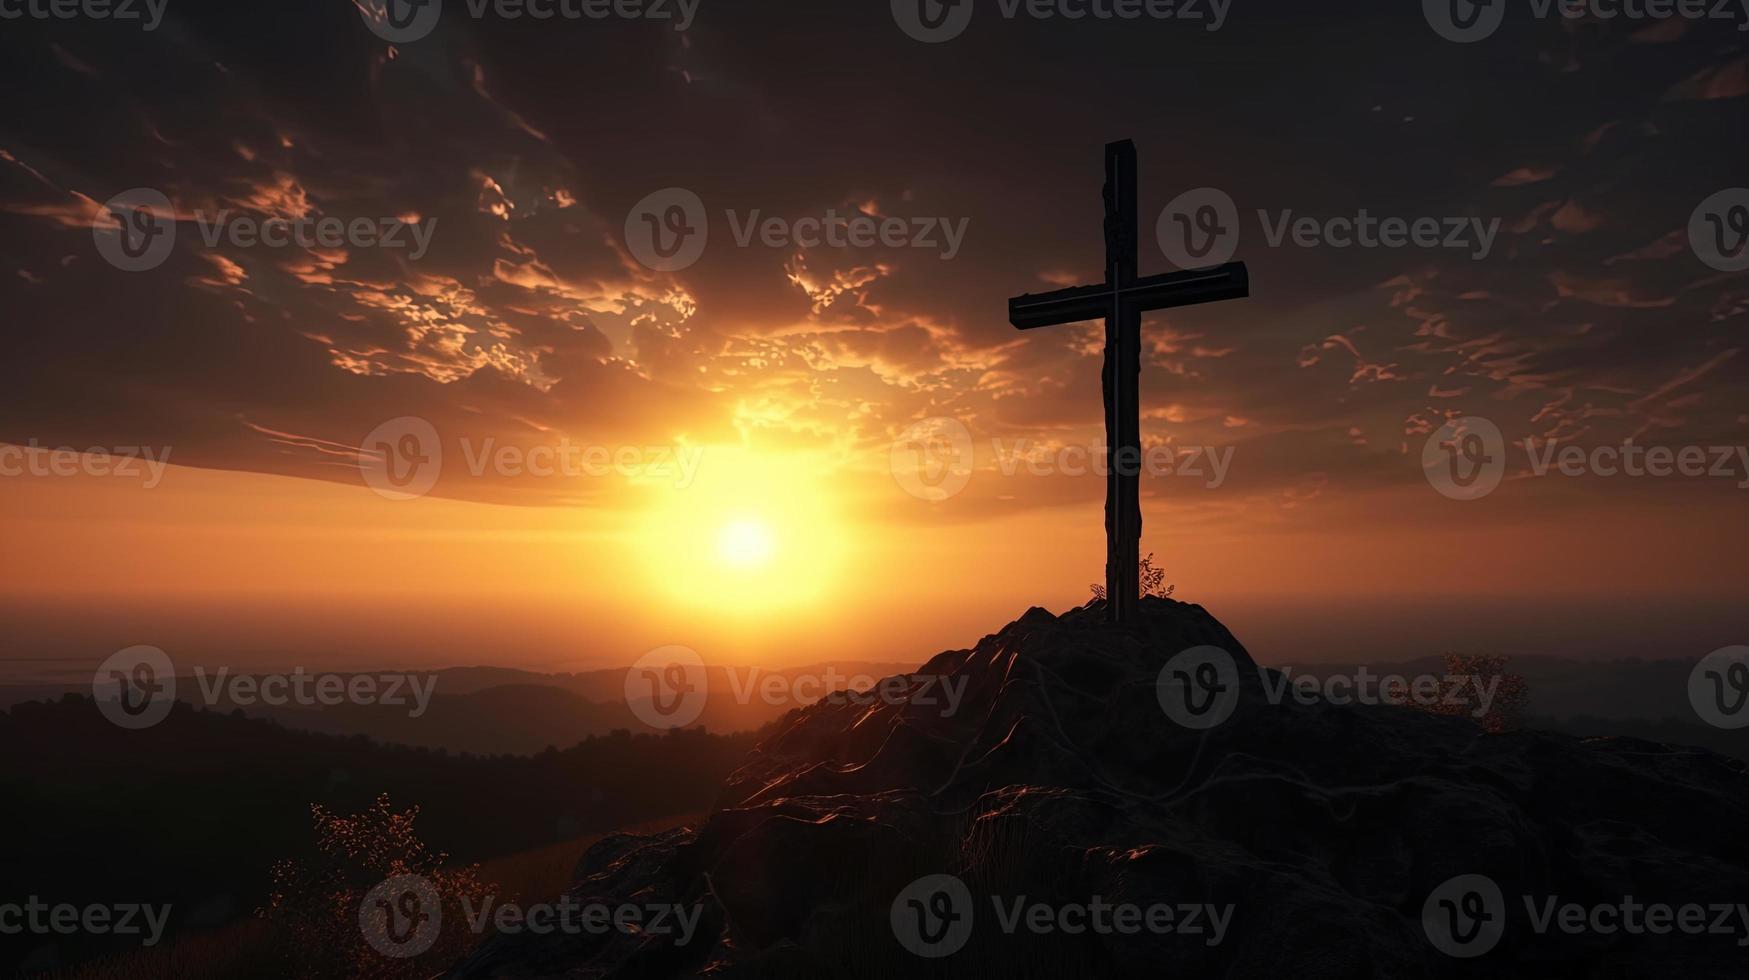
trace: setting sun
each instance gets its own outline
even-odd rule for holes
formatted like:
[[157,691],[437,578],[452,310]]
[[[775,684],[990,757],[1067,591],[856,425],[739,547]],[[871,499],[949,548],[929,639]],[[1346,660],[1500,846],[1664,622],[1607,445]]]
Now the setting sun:
[[738,447],[708,447],[702,452],[696,478],[685,485],[649,484],[651,497],[643,526],[631,542],[654,579],[678,601],[738,614],[810,604],[830,596],[848,541],[830,484],[821,477],[828,469],[814,461],[788,455],[759,453]]
[[744,569],[757,569],[772,559],[773,543],[771,530],[764,522],[757,520],[736,520],[724,526],[718,537],[718,554],[721,560],[731,566]]

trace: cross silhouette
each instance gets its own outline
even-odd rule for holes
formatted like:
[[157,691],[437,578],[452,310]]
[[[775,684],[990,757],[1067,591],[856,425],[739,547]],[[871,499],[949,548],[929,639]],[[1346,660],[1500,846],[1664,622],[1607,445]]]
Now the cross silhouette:
[[1211,268],[1139,278],[1135,151],[1133,142],[1125,140],[1105,146],[1106,181],[1104,186],[1106,257],[1105,282],[1009,299],[1009,316],[1012,326],[1023,330],[1103,318],[1105,323],[1103,390],[1105,410],[1107,481],[1106,514],[1106,599],[1108,620],[1119,623],[1133,623],[1139,603],[1138,563],[1142,522],[1139,503],[1139,476],[1141,465],[1139,398],[1140,326],[1142,312],[1246,297],[1249,293],[1247,267],[1237,262]]

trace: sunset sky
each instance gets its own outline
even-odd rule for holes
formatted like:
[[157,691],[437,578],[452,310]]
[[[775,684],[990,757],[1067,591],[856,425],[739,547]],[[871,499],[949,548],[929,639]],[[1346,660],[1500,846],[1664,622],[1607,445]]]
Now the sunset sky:
[[[694,24],[473,19],[453,8],[429,38],[390,46],[343,0],[271,5],[171,0],[160,28],[66,21],[6,22],[0,41],[10,101],[0,125],[0,287],[9,355],[0,360],[0,444],[169,450],[160,475],[0,475],[0,607],[14,628],[7,656],[101,657],[130,643],[273,664],[499,663],[555,670],[628,663],[650,647],[681,643],[719,661],[916,660],[976,641],[1033,605],[1076,606],[1102,576],[1101,477],[1003,471],[1016,448],[1096,447],[1101,439],[1099,324],[1014,331],[1006,298],[1101,279],[1101,145],[1130,137],[1139,149],[1143,272],[1167,271],[1154,221],[1180,192],[1215,186],[1237,202],[1252,298],[1145,318],[1142,400],[1146,444],[1215,452],[1225,475],[1144,478],[1144,540],[1184,599],[1205,604],[1241,637],[1269,637],[1265,660],[1299,655],[1290,610],[1320,610],[1314,647],[1421,656],[1458,643],[1587,656],[1604,630],[1647,626],[1643,654],[1694,656],[1749,638],[1749,618],[1723,604],[1749,586],[1749,452],[1722,477],[1537,476],[1515,447],[1504,484],[1482,500],[1448,500],[1422,471],[1423,444],[1448,418],[1489,418],[1508,440],[1729,449],[1749,444],[1749,275],[1709,268],[1689,246],[1690,217],[1711,194],[1748,183],[1749,35],[1724,22],[1514,22],[1476,45],[1441,40],[1414,2],[1356,2],[1338,23],[1312,4],[1236,0],[1224,24],[1005,21],[990,3],[958,39],[923,45],[900,31],[885,0],[808,5],[702,0]],[[1273,246],[1257,211],[1323,218],[1370,215],[1499,222],[1490,249]],[[206,244],[199,223],[219,215],[432,220],[429,250]],[[960,248],[738,245],[736,221],[828,213],[964,222]],[[92,231],[103,201],[136,187],[162,191],[178,219],[175,250],[157,269],[123,272],[100,257]],[[697,264],[667,273],[642,265],[627,243],[628,214],[651,193],[678,186],[704,201],[711,237]],[[425,496],[388,500],[364,479],[372,430],[409,416],[429,422],[443,448],[441,476]],[[958,420],[977,458],[963,492],[921,500],[893,464],[895,439],[931,417]],[[485,452],[540,446],[658,453],[601,475],[543,477],[469,466]],[[1532,636],[1486,628],[1506,608],[1560,610]]]

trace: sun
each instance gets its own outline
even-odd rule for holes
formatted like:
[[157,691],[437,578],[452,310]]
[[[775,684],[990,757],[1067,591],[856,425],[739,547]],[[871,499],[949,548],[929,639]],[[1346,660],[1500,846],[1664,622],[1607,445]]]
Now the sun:
[[695,474],[685,483],[647,484],[648,504],[642,523],[633,527],[631,541],[656,587],[675,603],[736,615],[757,615],[779,609],[818,605],[832,595],[845,559],[849,536],[841,518],[829,467],[820,460],[797,455],[757,452],[741,447],[706,447],[700,452]]
[[717,537],[717,553],[720,560],[731,567],[743,569],[756,569],[766,565],[772,560],[775,542],[770,527],[760,519],[741,519],[725,524]]

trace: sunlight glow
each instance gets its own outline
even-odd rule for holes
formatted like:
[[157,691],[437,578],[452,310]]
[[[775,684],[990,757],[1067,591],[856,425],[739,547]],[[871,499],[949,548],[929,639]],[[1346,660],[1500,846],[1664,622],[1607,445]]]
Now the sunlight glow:
[[719,534],[717,543],[719,558],[731,566],[750,569],[765,565],[771,558],[774,545],[770,528],[760,520],[736,520],[724,526]]
[[649,484],[649,509],[632,542],[654,582],[681,604],[740,614],[815,604],[830,596],[848,541],[832,485],[824,477],[832,468],[798,455],[756,452],[740,447],[704,447],[695,478],[685,486]]

